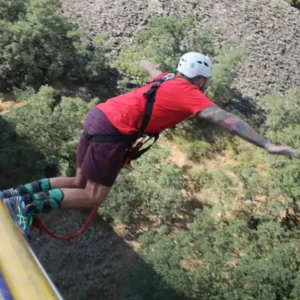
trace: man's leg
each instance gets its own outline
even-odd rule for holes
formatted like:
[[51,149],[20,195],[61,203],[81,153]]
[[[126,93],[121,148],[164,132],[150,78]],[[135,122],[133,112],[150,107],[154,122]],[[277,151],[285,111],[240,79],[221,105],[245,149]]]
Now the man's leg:
[[113,144],[103,143],[89,143],[82,134],[77,151],[77,174],[75,178],[67,178],[63,177],[57,178],[51,178],[47,187],[43,186],[42,191],[36,192],[29,188],[30,192],[21,196],[12,197],[8,199],[4,199],[4,203],[8,208],[22,232],[25,232],[29,237],[29,229],[32,222],[33,216],[42,213],[47,213],[53,210],[64,209],[68,209],[91,208],[99,205],[106,199],[115,180],[123,165],[125,155],[128,147],[127,143]]
[[16,222],[21,232],[26,234],[29,238],[30,234],[30,226],[32,225],[33,215],[37,215],[41,213],[48,213],[53,210],[66,209],[70,209],[91,208],[101,205],[107,197],[111,189],[112,188],[89,181],[88,182],[85,189],[53,189],[46,192],[35,193],[34,195],[27,194],[23,196],[17,196],[4,199],[3,201],[12,216]]
[[54,189],[58,188],[59,189],[66,188],[83,189],[85,188],[87,183],[87,179],[81,175],[81,168],[77,167],[76,172],[76,177],[55,177],[50,179],[50,184],[53,190]]
[[26,194],[32,194],[40,192],[46,192],[52,189],[71,188],[84,189],[88,180],[81,175],[81,169],[77,167],[76,173],[76,177],[63,177],[45,178],[22,185],[21,185],[16,188],[11,188],[0,192],[0,199],[9,198],[15,196],[23,196]]
[[[55,178],[50,180],[51,186],[56,187],[49,190],[35,193],[29,193],[22,196],[11,197],[3,200],[8,209],[21,231],[30,237],[30,226],[33,220],[33,216],[42,213],[49,213],[50,211],[62,209],[69,209],[92,208],[101,205],[108,195],[122,166],[122,162],[124,158],[122,151],[120,157],[117,152],[113,152],[115,155],[111,161],[109,158],[104,159],[98,156],[87,155],[85,164],[83,164],[85,172],[78,168],[76,179],[72,180],[63,178]],[[64,188],[69,185],[72,185],[72,188]],[[96,144],[93,148],[102,148],[102,146],[96,147]],[[88,180],[84,179],[87,177],[91,178]],[[81,174],[86,174],[85,176]],[[93,167],[94,171],[92,172]]]
[[10,213],[15,220],[22,232],[25,232],[29,237],[29,227],[32,223],[33,219],[32,215],[35,215],[44,212],[48,212],[52,210],[56,210],[60,208],[60,203],[64,197],[63,191],[60,188],[70,187],[69,190],[74,189],[80,191],[86,187],[87,179],[81,175],[81,169],[77,167],[76,177],[72,178],[64,177],[60,177],[48,179],[44,179],[20,186],[16,191],[16,195],[3,200]]
[[26,234],[29,238],[30,234],[30,226],[33,221],[33,216],[42,212],[46,213],[52,210],[56,210],[60,208],[60,203],[63,199],[64,195],[61,189],[66,188],[83,189],[86,187],[87,179],[82,176],[81,168],[80,167],[89,146],[89,143],[81,136],[80,142],[77,149],[77,156],[76,165],[77,163],[76,177],[59,177],[50,179],[46,178],[26,184],[18,186],[16,189],[11,189],[0,192],[0,200],[3,200],[4,204],[8,209],[12,217],[18,226],[21,232]]
[[11,188],[6,190],[0,191],[0,201],[6,198],[17,196],[23,196],[27,194],[32,194],[40,192],[47,192],[52,189],[59,188],[57,189],[64,188],[85,188],[86,182],[87,184],[87,179],[82,176],[81,171],[81,165],[84,159],[86,152],[89,147],[89,143],[88,142],[83,135],[81,135],[79,144],[77,148],[76,159],[77,170],[76,171],[76,177],[67,177],[45,178],[22,185],[21,185],[16,188]]
[[92,208],[96,206],[100,206],[108,196],[110,191],[112,187],[109,187],[89,181],[88,181],[85,189],[62,189],[64,196],[63,200],[60,206],[61,209],[73,209],[88,208]]

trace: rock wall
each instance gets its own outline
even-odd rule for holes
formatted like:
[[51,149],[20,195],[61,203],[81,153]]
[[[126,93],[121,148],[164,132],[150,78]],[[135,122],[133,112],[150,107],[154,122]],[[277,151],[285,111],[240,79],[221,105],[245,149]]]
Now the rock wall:
[[179,15],[191,12],[197,16],[198,25],[211,24],[215,27],[217,35],[216,42],[222,44],[228,44],[235,47],[243,47],[249,51],[248,59],[240,67],[238,77],[233,86],[245,97],[257,99],[274,89],[283,94],[286,89],[300,84],[300,11],[292,7],[283,0],[208,0],[204,1],[198,0],[147,0],[116,0],[112,1],[96,0],[62,0],[64,14],[87,29],[89,33],[89,37],[93,39],[97,34],[104,31],[108,33],[110,39],[114,46],[114,51],[118,52],[123,44],[132,40],[133,34],[144,28],[152,14],[169,15]]

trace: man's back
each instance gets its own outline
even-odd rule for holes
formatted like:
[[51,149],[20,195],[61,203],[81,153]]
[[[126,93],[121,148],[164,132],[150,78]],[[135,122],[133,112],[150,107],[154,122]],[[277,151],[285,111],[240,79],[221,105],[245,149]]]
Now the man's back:
[[[159,132],[167,128],[173,127],[191,115],[195,115],[200,111],[210,106],[216,105],[206,97],[197,87],[185,80],[179,75],[175,79],[162,83],[158,90],[155,98],[155,102],[151,118],[148,126],[145,132]],[[149,84],[136,89],[128,93],[110,99],[103,103],[97,105],[98,109],[102,110],[110,121],[121,133],[126,135],[134,133],[140,128],[145,108],[146,100],[143,94],[148,91],[152,84]],[[160,78],[167,73],[163,73],[154,78]]]

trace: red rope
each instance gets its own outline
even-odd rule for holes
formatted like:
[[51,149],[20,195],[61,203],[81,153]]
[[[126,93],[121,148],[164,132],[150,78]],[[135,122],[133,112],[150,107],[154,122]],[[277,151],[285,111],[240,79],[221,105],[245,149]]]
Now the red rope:
[[87,220],[83,227],[80,230],[75,233],[71,235],[65,236],[59,236],[55,234],[49,229],[44,225],[39,215],[34,218],[33,224],[36,228],[40,230],[41,234],[44,231],[53,238],[66,241],[71,240],[77,237],[86,231],[96,213],[97,213],[98,207],[94,207]]

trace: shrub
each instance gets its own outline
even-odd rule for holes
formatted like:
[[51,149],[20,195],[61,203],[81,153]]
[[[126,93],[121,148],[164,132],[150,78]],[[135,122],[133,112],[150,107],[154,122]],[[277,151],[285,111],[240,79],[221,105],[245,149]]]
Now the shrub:
[[299,9],[300,9],[300,0],[284,0],[293,6]]
[[176,210],[182,205],[182,199],[180,191],[183,187],[183,179],[181,170],[173,164],[166,164],[165,162],[169,155],[169,150],[164,146],[154,146],[152,149],[135,162],[132,163],[134,169],[124,169],[121,173],[109,197],[99,209],[100,214],[106,217],[112,217],[117,221],[125,223],[129,223],[135,220],[141,221],[146,220],[151,216],[163,221],[171,218]]
[[[82,123],[88,110],[92,108],[96,102],[96,99],[88,104],[80,99],[72,98],[62,97],[61,102],[57,100],[55,89],[47,86],[42,86],[37,94],[33,94],[27,99],[26,104],[20,107],[11,109],[3,118],[12,126],[14,133],[18,136],[16,145],[12,141],[8,145],[12,146],[11,150],[7,149],[5,140],[12,140],[12,132],[7,132],[3,143],[4,149],[2,149],[4,155],[8,155],[7,160],[1,159],[2,164],[4,164],[6,168],[11,165],[17,166],[13,161],[19,157],[18,153],[21,149],[18,146],[20,141],[25,141],[34,149],[38,149],[40,156],[36,157],[35,152],[29,151],[21,159],[27,159],[30,164],[35,167],[35,177],[39,174],[43,174],[44,170],[48,168],[52,169],[52,176],[59,174],[64,175],[74,174],[75,170],[75,153],[82,127]],[[26,172],[26,170],[19,170],[19,172]]]
[[[161,277],[159,282],[166,284],[180,299],[204,299],[211,300],[222,299],[226,300],[255,299],[296,299],[294,295],[299,296],[297,283],[299,279],[300,248],[298,242],[299,232],[292,233],[281,228],[278,223],[271,221],[258,226],[257,230],[251,230],[242,221],[232,221],[227,224],[215,221],[210,215],[209,211],[205,209],[198,216],[194,223],[189,226],[189,230],[185,230],[169,236],[153,232],[146,233],[140,237],[141,246],[139,252],[144,261]],[[160,284],[150,287],[145,281],[139,282],[139,276],[131,277],[131,283],[127,289],[127,295],[130,295],[128,289],[131,289],[131,296],[140,297],[144,294],[145,299],[152,299],[149,295],[158,295],[155,299],[165,299],[159,295]],[[139,266],[131,271],[140,272]],[[133,287],[142,284],[138,290]],[[142,273],[142,277],[147,278],[146,274]],[[129,297],[123,299],[135,299]]]
[[195,161],[199,160],[204,157],[208,157],[211,152],[212,147],[210,144],[200,140],[190,141],[187,140],[182,137],[174,137],[174,142],[179,145],[179,148],[185,153],[186,153],[188,158]]
[[83,42],[83,32],[79,30],[77,26],[68,21],[59,14],[60,4],[59,0],[51,0],[47,1],[39,0],[28,0],[26,1],[1,1],[0,16],[0,79],[2,87],[6,88],[10,88],[14,86],[21,88],[28,86],[38,88],[43,84],[50,84],[64,76],[82,82],[94,80],[104,80],[105,76],[104,67],[105,63],[104,58],[105,48],[103,43],[98,47],[90,47],[87,43]]
[[[280,96],[274,93],[271,94],[265,97],[262,101],[266,108],[268,113],[265,127],[266,135],[273,143],[278,143],[288,145],[295,148],[299,151],[300,149],[300,108],[299,104],[300,88],[295,88],[290,90],[289,90],[286,96]],[[300,193],[299,181],[300,177],[300,172],[298,166],[299,159],[290,159],[282,157],[269,157],[269,171],[272,177],[272,186],[276,189],[280,188],[281,192],[285,196],[295,201],[299,199]]]

